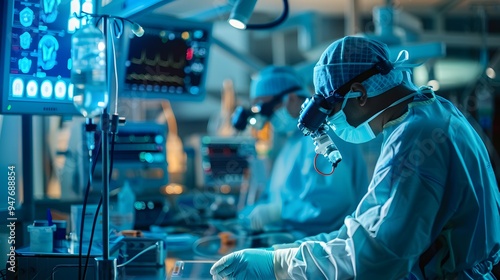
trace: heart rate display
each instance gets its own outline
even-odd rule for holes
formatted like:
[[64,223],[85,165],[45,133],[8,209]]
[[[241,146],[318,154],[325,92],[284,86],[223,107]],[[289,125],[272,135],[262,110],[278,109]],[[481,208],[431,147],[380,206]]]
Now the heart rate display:
[[201,23],[175,19],[159,19],[155,25],[141,23],[146,33],[141,37],[130,36],[129,40],[127,56],[125,63],[125,74],[123,91],[120,96],[150,99],[162,99],[192,101],[200,101],[204,99],[205,93],[205,82],[212,27],[210,23]]

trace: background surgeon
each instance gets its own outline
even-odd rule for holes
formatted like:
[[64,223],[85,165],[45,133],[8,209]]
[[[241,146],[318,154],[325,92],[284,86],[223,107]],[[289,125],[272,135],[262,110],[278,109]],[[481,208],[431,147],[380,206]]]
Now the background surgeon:
[[368,141],[381,132],[384,137],[382,147],[367,194],[363,198],[352,216],[346,217],[344,224],[338,231],[307,238],[292,244],[275,245],[274,250],[250,249],[238,251],[224,257],[212,267],[211,272],[215,279],[334,279],[495,279],[492,271],[500,260],[500,193],[487,151],[482,141],[461,112],[449,101],[436,95],[429,87],[417,88],[405,77],[400,61],[389,63],[388,47],[383,43],[365,38],[348,36],[334,42],[325,50],[314,69],[315,91],[330,100],[333,107],[328,122],[339,136],[347,141],[358,143]]
[[[280,225],[292,230],[301,236],[307,236],[334,230],[341,225],[345,216],[352,213],[365,192],[368,184],[368,175],[366,165],[359,147],[343,141],[334,136],[337,146],[345,155],[344,159],[332,175],[326,176],[315,171],[313,163],[315,154],[313,142],[310,137],[304,137],[297,127],[297,123],[302,104],[306,98],[311,97],[301,78],[290,66],[268,66],[257,74],[252,80],[250,90],[250,98],[253,105],[275,102],[272,114],[269,120],[274,132],[286,138],[280,145],[278,154],[274,162],[268,186],[267,195],[262,198],[255,207],[250,207],[241,212],[240,217],[249,219],[251,228],[256,231],[262,230],[267,225]],[[321,155],[317,162],[317,168],[323,172],[330,172],[332,168],[330,163]]]

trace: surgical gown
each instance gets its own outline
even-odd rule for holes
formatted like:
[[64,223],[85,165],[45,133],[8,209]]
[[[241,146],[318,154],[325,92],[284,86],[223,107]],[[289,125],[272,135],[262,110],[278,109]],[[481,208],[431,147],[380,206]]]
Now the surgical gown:
[[464,117],[449,101],[435,95],[430,89],[421,89],[403,116],[386,124],[383,131],[384,138],[380,155],[368,191],[353,214],[345,219],[344,224],[339,231],[307,238],[293,244],[277,245],[274,257],[275,273],[278,279],[479,279],[495,279],[490,272],[492,266],[500,261],[500,196],[493,169],[483,142]]
[[[305,236],[331,231],[339,228],[342,224],[345,217],[353,212],[361,199],[366,192],[368,183],[368,171],[360,147],[340,140],[336,135],[332,135],[333,140],[344,157],[334,172],[331,176],[320,175],[314,168],[313,162],[316,155],[311,137],[305,136],[299,130],[288,137],[282,147],[274,163],[269,184],[270,192],[280,197],[269,196],[271,201],[282,201],[281,216],[283,225],[300,232]],[[332,169],[331,165],[321,154],[317,160],[317,168],[325,173],[329,173]]]

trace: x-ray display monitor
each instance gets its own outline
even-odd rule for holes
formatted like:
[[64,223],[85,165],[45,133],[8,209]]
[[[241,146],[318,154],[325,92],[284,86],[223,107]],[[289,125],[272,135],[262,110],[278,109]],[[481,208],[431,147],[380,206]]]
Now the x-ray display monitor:
[[124,85],[120,92],[121,96],[149,99],[161,99],[191,101],[202,101],[205,96],[205,82],[211,37],[212,24],[175,19],[167,19],[158,19],[154,24],[140,22],[146,33],[141,37],[131,36],[126,54]]
[[56,115],[78,114],[72,102],[72,92],[70,82],[71,48],[71,34],[68,30],[70,26],[69,22],[71,10],[71,0],[6,0],[0,2],[2,18],[1,27],[1,42],[0,53],[3,58],[0,71],[2,84],[2,90],[0,102],[0,113],[12,114]]

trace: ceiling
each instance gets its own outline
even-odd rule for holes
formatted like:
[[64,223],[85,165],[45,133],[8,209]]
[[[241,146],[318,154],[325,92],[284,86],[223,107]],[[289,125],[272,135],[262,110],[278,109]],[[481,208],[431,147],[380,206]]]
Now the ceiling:
[[[345,25],[344,34],[349,34],[373,32],[374,7],[391,6],[402,15],[397,19],[399,23],[414,27],[418,30],[420,41],[444,41],[450,46],[464,47],[469,46],[475,48],[482,45],[481,35],[491,35],[488,42],[491,47],[500,47],[500,0],[287,0],[289,5],[289,19],[307,12],[311,12],[320,18],[332,18],[343,19]],[[145,0],[149,1],[159,1],[167,4],[156,5],[150,12],[154,14],[201,21],[224,22],[228,19],[231,8],[236,0],[214,0],[210,1],[190,0]],[[276,18],[282,13],[284,0],[257,0],[252,16],[248,22],[252,24],[267,23]],[[314,26],[315,29],[329,29],[338,28],[338,26]],[[372,22],[367,25],[362,25],[361,21],[368,19]],[[478,27],[486,22],[486,28]],[[422,22],[426,18],[427,26]],[[446,21],[451,17],[453,21]],[[484,30],[485,34],[479,34]]]
[[[319,18],[333,18],[342,19],[344,25],[343,34],[373,33],[373,11],[375,7],[387,5],[394,7],[402,16],[394,20],[407,27],[415,27],[420,42],[443,41],[449,46],[479,48],[483,46],[485,42],[491,47],[500,48],[500,0],[494,0],[287,0],[289,5],[289,25],[291,19],[306,12],[311,12]],[[149,1],[159,1],[167,4],[156,5],[150,12],[154,14],[201,21],[224,22],[228,19],[231,8],[236,0],[214,0],[210,1],[190,0],[145,0]],[[284,0],[257,0],[255,8],[249,23],[268,23],[282,13]],[[338,21],[334,27],[330,21],[330,25],[310,26],[305,28],[313,28],[321,31],[339,28]],[[361,25],[361,20],[371,20],[369,24]],[[455,17],[452,21],[444,22],[451,17]],[[423,22],[423,18],[427,19],[427,27]],[[485,23],[487,28],[479,27]],[[488,35],[488,42],[483,38]],[[304,24],[300,20],[298,24]]]
[[[443,5],[447,5],[452,3],[465,2],[472,2],[470,1],[442,0],[404,0],[394,1],[372,0],[311,0],[307,1],[299,0],[289,0],[290,10],[292,12],[297,12],[307,10],[311,10],[326,14],[335,15],[344,13],[347,11],[357,2],[358,8],[361,13],[371,13],[373,7],[387,4],[391,4],[399,8],[406,10],[418,9],[420,10],[437,8]],[[266,1],[258,1],[256,7],[256,11],[265,11],[270,12],[279,10],[283,5],[281,0],[268,0]],[[466,3],[461,3],[461,5],[457,5],[457,9],[461,6],[465,6]]]
[[[350,11],[355,5],[359,12],[363,14],[371,13],[373,7],[389,4],[410,13],[427,13],[431,12],[437,15],[444,13],[472,13],[475,7],[485,7],[489,13],[500,14],[500,1],[490,0],[395,0],[393,1],[385,0],[303,0],[288,0],[291,15],[306,11],[312,11],[329,15],[342,15]],[[234,0],[216,0],[210,1],[188,0],[173,1],[158,8],[154,13],[166,14],[184,17],[202,11],[209,9],[218,9],[223,13],[223,8]],[[272,14],[279,14],[283,6],[283,0],[259,0],[256,5],[254,11]]]
[[[212,92],[202,104],[198,104],[199,110],[192,110],[197,104],[176,104],[175,110],[181,119],[201,119],[214,114],[219,114],[219,108],[220,102],[218,97],[219,89],[223,79],[230,77],[234,82],[236,92],[241,96],[245,96],[248,89],[249,77],[252,72],[247,65],[243,66],[239,63],[226,60],[228,56],[233,59],[238,56],[238,50],[241,57],[249,57],[249,60],[242,60],[244,65],[248,61],[263,53],[272,53],[274,59],[274,44],[279,44],[280,37],[274,33],[261,35],[270,40],[272,45],[256,43],[252,45],[250,40],[243,35],[251,32],[233,31],[226,22],[234,0],[142,0],[147,3],[152,2],[157,3],[141,14],[147,17],[150,13],[160,16],[170,16],[193,20],[217,22],[218,31],[213,34],[220,39],[229,38],[226,42],[232,49],[237,51],[236,56],[227,50],[221,52],[219,48],[215,48],[211,56],[217,56],[216,63],[210,65],[208,89]],[[346,22],[357,16],[367,19],[372,17],[372,11],[375,6],[391,5],[409,15],[421,16],[429,18],[437,23],[449,15],[457,15],[466,18],[478,17],[478,11],[484,11],[490,18],[496,18],[500,20],[500,0],[347,0],[288,0],[290,10],[289,19],[308,11],[323,18],[336,18]],[[457,46],[462,47],[480,48],[482,43],[482,36],[474,31],[464,29],[457,33],[449,33],[443,29],[426,30],[420,38],[420,42],[440,41],[446,43],[447,47]],[[283,11],[283,0],[258,0],[249,23],[260,23],[276,17]],[[320,40],[315,48],[306,52],[299,50],[298,54],[305,58],[305,65],[309,68],[309,62],[316,59],[325,47]],[[489,45],[500,50],[500,31],[497,24],[496,30],[488,40]],[[472,56],[473,62],[471,67],[453,64],[453,74],[460,69],[466,69],[470,70],[477,65],[477,58]],[[340,27],[331,25],[315,26],[316,29],[335,29]],[[251,37],[258,42],[263,42],[262,37]],[[290,44],[286,44],[286,48],[290,50]],[[341,28],[340,32],[348,31]],[[259,52],[256,48],[265,50]],[[464,81],[463,76],[457,75]],[[292,58],[296,54],[291,52]]]
[[[373,25],[361,25],[361,19],[373,19],[372,11],[375,7],[387,5],[395,7],[403,16],[400,22],[409,23],[417,23],[418,37],[419,42],[433,42],[440,41],[446,44],[448,48],[452,47],[478,49],[483,47],[486,42],[490,48],[500,48],[500,0],[495,0],[287,0],[289,5],[289,19],[306,12],[311,12],[324,18],[342,18],[345,27],[340,31],[344,34],[373,33]],[[191,0],[163,0],[165,4],[156,6],[152,13],[202,21],[223,22],[227,20],[231,7],[236,0],[213,0],[209,1]],[[257,0],[252,17],[250,18],[249,23],[267,23],[281,14],[284,0]],[[328,25],[314,26],[315,30],[339,29],[338,21],[336,26]],[[301,52],[307,59],[318,56],[317,52],[308,49],[308,53]],[[488,20],[490,26],[485,29],[477,27]],[[454,21],[443,23],[449,16],[456,16]],[[427,18],[427,27],[423,27],[422,18]],[[316,44],[319,50],[323,50],[325,46]],[[460,26],[451,31],[449,26]],[[488,41],[483,37],[487,35]]]

